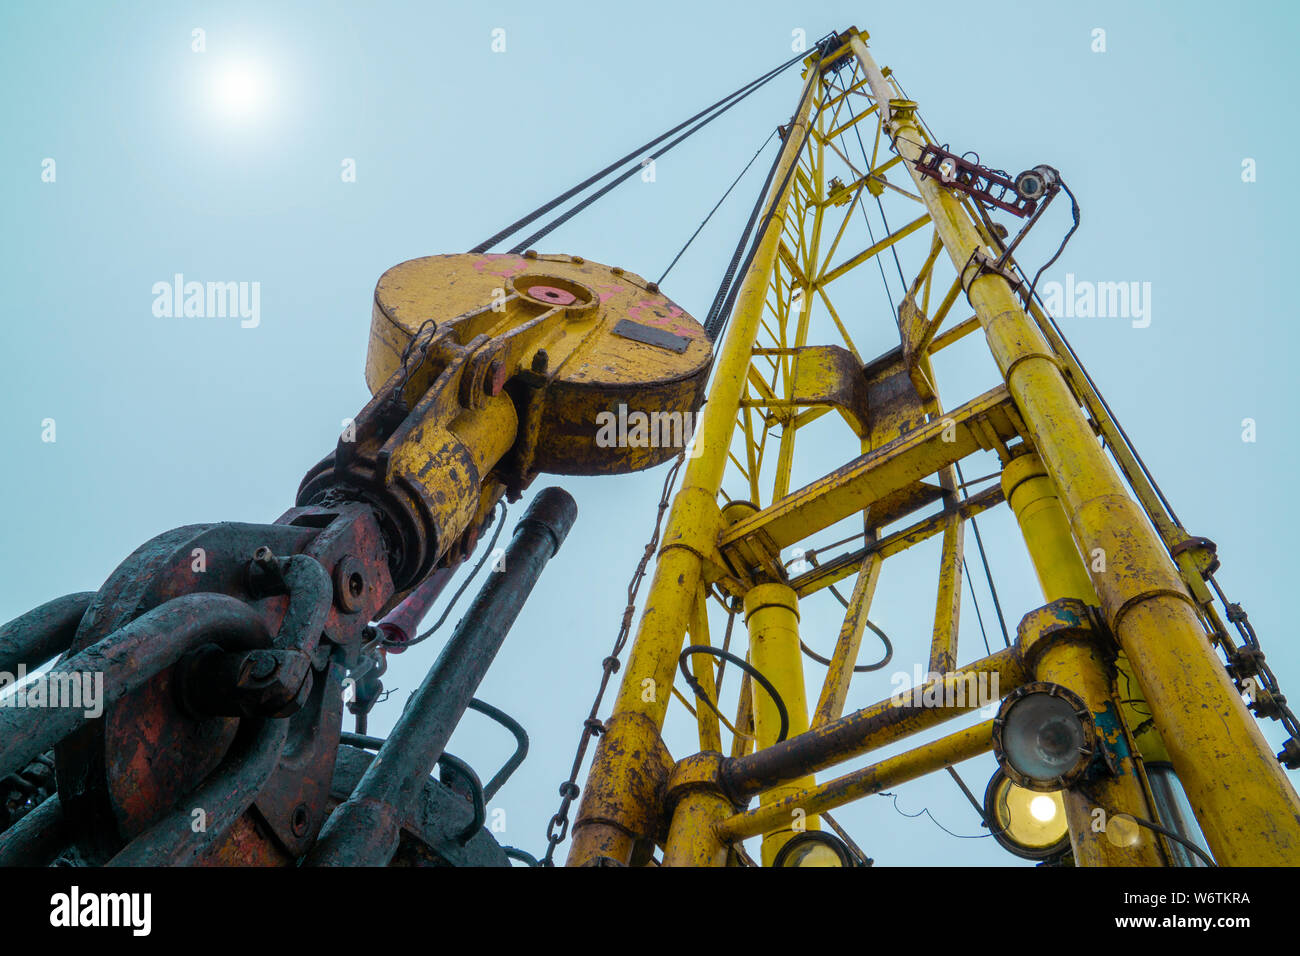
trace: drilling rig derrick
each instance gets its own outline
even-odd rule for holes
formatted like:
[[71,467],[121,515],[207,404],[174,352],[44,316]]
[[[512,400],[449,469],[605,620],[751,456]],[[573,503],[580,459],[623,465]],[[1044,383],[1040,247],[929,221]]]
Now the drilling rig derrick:
[[[541,863],[577,866],[868,866],[871,860],[833,812],[931,773],[951,773],[1001,847],[1029,861],[1070,866],[1258,865],[1300,863],[1300,801],[1283,768],[1300,769],[1300,732],[1243,611],[1217,585],[1214,543],[1184,529],[1035,288],[1080,223],[1067,169],[1028,159],[1014,175],[936,137],[891,71],[876,64],[864,33],[850,26],[755,80],[465,254],[415,258],[386,271],[376,287],[364,376],[372,397],[301,484],[293,507],[271,524],[226,522],[178,527],[138,547],[97,591],[57,599],[0,628],[0,670],[102,676],[105,713],[0,709],[0,865],[504,865],[540,862],[485,829],[485,805],[526,755],[528,734],[507,714],[473,696],[524,602],[576,519],[575,501],[560,488],[542,490],[513,528],[500,573],[489,576],[386,740],[365,733],[389,660],[430,635],[420,624],[457,569],[478,550],[488,559],[512,503],[541,475],[617,475],[667,465],[659,519],[548,835]],[[709,313],[698,322],[650,281],[624,269],[533,248],[551,230],[795,64],[804,68],[794,109],[776,129],[777,154]],[[977,519],[1005,505],[1023,539],[1043,600],[981,656],[958,644],[970,529],[993,590]],[[904,646],[869,619],[885,561],[929,541],[940,547],[932,614],[924,613],[925,646]],[[515,755],[487,782],[445,746],[468,709],[495,719],[517,740]],[[979,394],[951,407],[941,400],[936,356],[983,342],[995,371]],[[1031,275],[1014,254],[1069,199],[1072,223],[1054,258]],[[827,591],[845,611],[828,657],[810,648],[801,612]],[[918,679],[869,705],[849,708],[851,682],[892,662]],[[611,173],[613,181],[500,254],[488,251]],[[671,751],[664,726],[677,700],[692,714],[697,743]],[[977,799],[956,768],[991,752],[999,768]],[[696,422],[669,441],[628,439],[641,422]],[[868,323],[885,314],[890,347],[876,356],[859,350]],[[811,442],[837,464],[805,480],[799,451]],[[1281,720],[1291,737],[1275,757],[1255,717]],[[865,280],[879,272],[888,308],[867,301]],[[961,467],[975,460],[996,470],[968,482]],[[634,619],[636,586],[648,571],[647,592]]]

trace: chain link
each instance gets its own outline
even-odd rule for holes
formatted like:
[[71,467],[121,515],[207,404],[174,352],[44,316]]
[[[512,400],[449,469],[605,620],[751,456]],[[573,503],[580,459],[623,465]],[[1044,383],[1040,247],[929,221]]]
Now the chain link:
[[610,655],[603,659],[601,680],[588,716],[583,723],[583,729],[568,779],[558,788],[562,799],[558,809],[549,822],[546,835],[548,845],[539,865],[546,867],[554,866],[554,854],[559,845],[567,838],[569,827],[569,809],[581,792],[577,782],[590,741],[606,730],[598,715],[606,691],[611,678],[620,668],[619,656],[626,646],[635,612],[636,598],[650,560],[659,544],[664,516],[672,497],[672,491],[685,456],[680,454],[666,475],[661,494],[653,533],[631,578],[628,588],[628,602],[624,610],[619,630]]
[[1290,736],[1276,757],[1290,770],[1300,769],[1300,722],[1289,707],[1275,675],[1265,661],[1265,654],[1246,612],[1240,604],[1229,601],[1212,573],[1206,576],[1225,608],[1227,618],[1235,627],[1244,642],[1241,648],[1224,648],[1228,659],[1227,669],[1235,684],[1248,697],[1248,708],[1258,716],[1280,721]]

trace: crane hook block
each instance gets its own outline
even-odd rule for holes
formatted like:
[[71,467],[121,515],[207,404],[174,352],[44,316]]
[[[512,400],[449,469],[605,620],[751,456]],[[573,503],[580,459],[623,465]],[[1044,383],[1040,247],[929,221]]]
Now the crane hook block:
[[499,470],[511,472],[509,483],[518,488],[539,473],[579,475],[619,474],[651,467],[675,456],[688,444],[703,396],[712,348],[703,327],[650,283],[633,273],[568,255],[542,255],[524,254],[459,254],[424,257],[400,263],[384,273],[376,286],[365,378],[374,395],[404,369],[414,379],[416,362],[434,366],[422,374],[437,374],[438,364],[418,354],[422,342],[449,339],[474,352],[459,385],[460,405],[470,409],[505,390],[515,405],[519,434]]

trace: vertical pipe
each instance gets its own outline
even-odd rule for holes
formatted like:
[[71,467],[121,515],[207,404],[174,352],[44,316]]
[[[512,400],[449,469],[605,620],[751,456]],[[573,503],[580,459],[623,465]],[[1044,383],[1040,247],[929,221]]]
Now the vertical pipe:
[[310,865],[385,866],[396,849],[401,822],[421,790],[546,564],[559,549],[577,514],[573,498],[559,488],[546,488],[538,494],[516,526],[504,560],[505,571],[491,574],[402,714],[398,722],[347,801],[333,811],[307,861]]
[[1029,452],[1013,459],[1004,467],[1001,480],[1004,497],[1018,520],[1044,599],[1049,603],[1065,598],[1074,598],[1096,607],[1100,602],[1072,538],[1065,513],[1045,467],[1037,454]]
[[[720,721],[716,712],[701,700],[695,701],[700,751],[722,753]],[[708,700],[717,703],[718,699],[715,679],[714,658],[703,654],[696,654],[691,660],[692,673]],[[701,586],[697,591],[697,597],[690,627],[692,643],[699,645],[711,645],[707,614],[708,592]]]
[[[1085,557],[1101,556],[1110,570],[1090,575],[1110,627],[1126,653],[1215,858],[1225,865],[1284,865],[1300,853],[1300,800],[1208,642],[1195,606],[1165,548],[1110,463],[1062,375],[1060,362],[1024,311],[1006,278],[990,271],[977,275],[966,266],[985,243],[969,216],[951,192],[908,164],[915,184],[957,271],[967,270],[968,296],[1033,443],[1054,478],[1074,537]],[[898,153],[914,163],[925,137],[914,116],[915,104],[899,100],[856,33],[850,40]]]
[[[1203,838],[1187,804],[1186,798],[1172,766],[1168,763],[1147,762],[1146,770],[1153,797],[1162,821],[1165,826],[1206,850]],[[1201,858],[1179,843],[1170,840],[1169,846],[1178,867],[1203,867],[1207,865]]]
[[931,675],[941,675],[951,672],[956,666],[962,587],[962,560],[964,544],[964,521],[956,506],[959,500],[955,469],[950,467],[939,472],[944,493],[943,502],[954,512],[946,521],[943,533],[934,622],[928,670]]
[[[1127,753],[1121,734],[1112,744],[1116,751],[1116,775],[1071,788],[1062,794],[1076,866],[1159,866],[1165,862],[1152,832],[1134,826],[1098,829],[1098,821],[1120,813],[1147,819],[1151,814],[1132,754]],[[1039,457],[1031,452],[1017,457],[1005,466],[1002,478],[1003,493],[1017,519],[1044,595],[1049,602],[1072,597],[1096,606],[1096,595],[1070,534],[1069,526],[1053,485]],[[1117,715],[1108,665],[1096,640],[1055,641],[1034,658],[1035,678],[1063,685],[1080,696],[1101,726],[1115,723]],[[1099,805],[1107,816],[1098,816],[1095,812]]]
[[[1096,608],[1101,603],[1069,531],[1068,521],[1040,458],[1036,454],[1014,461],[1004,474],[1004,495],[1010,501],[1007,481],[1016,483],[1026,521],[1037,521],[1039,511],[1046,511],[1052,530],[1034,544],[1039,556],[1033,561],[1043,594],[1049,603],[1064,597],[1075,597]],[[1145,704],[1126,655],[1120,649],[1115,665],[1120,678],[1119,686],[1123,700],[1118,704],[1145,761],[1169,763],[1168,753],[1155,727],[1148,721]],[[1024,474],[1023,485],[1016,475],[1029,468],[1033,474]]]
[[[757,585],[745,594],[746,621],[749,631],[750,663],[771,682],[781,697],[788,716],[787,740],[809,730],[802,659],[799,645],[797,595],[788,585],[770,583]],[[817,817],[808,815],[806,809],[797,806],[774,828],[763,835],[762,860],[764,866],[771,866],[781,848],[800,831],[819,828]],[[755,731],[759,751],[778,743],[780,723],[776,702],[760,688],[753,688]],[[783,783],[761,793],[761,805],[777,804],[790,795],[815,786],[815,778],[810,774]]]
[[[701,579],[702,557],[714,547],[720,523],[716,500],[721,483],[780,238],[795,177],[786,175],[798,159],[821,70],[815,65],[808,69],[798,111],[786,132],[765,211],[766,227],[757,238],[756,252],[744,276],[729,325],[718,352],[703,417],[696,436],[697,457],[688,460],[669,517],[645,605],[606,733],[600,738],[574,828],[568,864],[581,865],[603,856],[628,863],[635,839],[654,835],[634,832],[651,807],[610,775],[618,754],[654,748],[663,723],[685,630]],[[616,794],[623,804],[593,804],[592,793]]]
[[721,795],[706,789],[696,789],[688,792],[679,799],[673,811],[663,857],[663,865],[667,867],[720,867],[726,865],[728,848],[717,835],[716,826],[734,813],[734,807]]

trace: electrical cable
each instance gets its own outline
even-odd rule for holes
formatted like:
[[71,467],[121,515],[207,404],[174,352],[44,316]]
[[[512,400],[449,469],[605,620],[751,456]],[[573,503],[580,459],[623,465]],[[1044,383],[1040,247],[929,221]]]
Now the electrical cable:
[[[882,669],[892,660],[894,648],[887,634],[867,617],[865,625],[879,637],[884,645],[885,653],[881,660],[872,664],[854,666],[853,673],[866,673]],[[800,638],[799,642],[801,651],[811,659],[827,667],[831,665],[831,660],[820,655],[814,651]],[[847,611],[850,607],[849,603],[834,585],[829,585],[830,592]],[[814,568],[819,567],[814,551],[806,554],[804,559],[809,559]]]
[[744,176],[776,133],[775,128],[755,152],[749,161],[678,252],[655,283],[661,285],[679,260]]
[[907,813],[898,808],[898,794],[882,791],[878,795],[892,798],[895,811],[906,818],[916,818],[922,815],[928,816],[933,823],[946,833],[958,839],[980,839],[992,836],[992,833],[987,833],[975,835],[966,835],[958,834],[948,829],[935,818],[928,808],[924,808],[916,813]]
[[[986,649],[986,656],[992,654],[981,610],[977,596],[972,587],[971,592],[972,601],[977,617],[977,621],[980,629],[983,642]],[[963,554],[962,561],[963,573],[968,581],[971,577],[968,565]]]
[[497,542],[504,527],[507,513],[507,507],[505,501],[499,501],[500,516],[492,538],[482,556],[454,594],[435,623],[428,629],[408,642],[397,642],[385,641],[385,646],[399,646],[406,649],[424,641],[440,628],[459,599],[493,553]]
[[777,708],[780,724],[779,733],[774,743],[784,742],[787,738],[789,727],[789,711],[783,699],[773,684],[755,667],[744,659],[730,653],[708,645],[690,645],[683,649],[679,657],[679,667],[686,683],[699,699],[703,700],[715,714],[725,721],[725,717],[686,667],[687,658],[697,654],[703,654],[720,658],[727,661],[740,668],[765,690]]
[[[888,300],[890,304],[891,313],[897,314],[897,312],[885,274],[884,268],[879,256],[875,256],[882,281],[882,283]],[[872,228],[869,217],[867,213],[865,202],[861,207],[863,219],[867,229],[871,245],[875,245],[874,231]],[[857,131],[856,120],[856,115],[853,110],[847,99],[847,89],[844,87],[840,87],[846,98],[845,102],[848,107],[851,117],[854,121],[854,130]],[[859,143],[864,159],[864,165],[868,167],[867,171],[869,174],[869,162],[866,158],[865,148],[861,141],[859,133]],[[844,142],[844,134],[841,132],[838,138],[841,146],[847,151]],[[906,294],[906,284],[904,283],[903,293]]]
[[[990,565],[982,541],[978,526],[972,515],[970,520],[990,591],[1006,647],[1011,647],[1008,630],[991,572]],[[956,470],[959,482],[964,484],[965,480],[962,474],[960,463],[956,463]]]
[[1031,282],[1025,295],[1026,308],[1033,297],[1035,288],[1039,279],[1045,270],[1055,263],[1063,253],[1068,243],[1080,225],[1080,208],[1076,198],[1057,171],[1053,169],[1057,182],[1061,188],[1070,198],[1072,206],[1072,225],[1063,238],[1054,255],[1041,266]]

